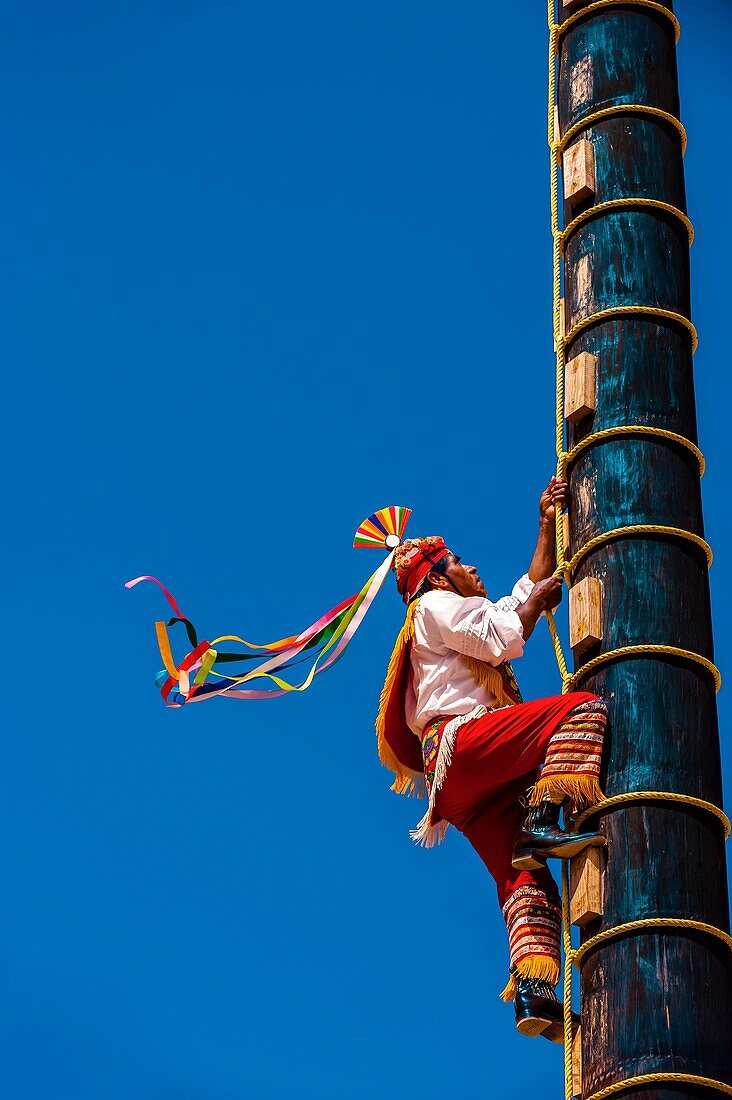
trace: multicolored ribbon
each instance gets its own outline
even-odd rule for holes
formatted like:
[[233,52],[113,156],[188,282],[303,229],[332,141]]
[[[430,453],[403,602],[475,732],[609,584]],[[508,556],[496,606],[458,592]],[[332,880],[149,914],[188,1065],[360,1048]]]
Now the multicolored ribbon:
[[[326,613],[300,634],[262,645],[250,642],[236,635],[222,635],[210,641],[199,641],[195,629],[167,588],[153,576],[141,576],[127,582],[125,587],[131,588],[144,581],[151,581],[159,586],[175,614],[168,622],[156,622],[155,629],[164,669],[156,678],[163,699],[170,708],[219,696],[241,699],[268,699],[307,689],[317,675],[331,667],[340,659],[359,627],[391,568],[395,548],[400,542],[410,514],[410,509],[392,507],[373,514],[363,521],[356,533],[354,546],[389,549],[388,556],[357,593]],[[184,625],[191,648],[177,665],[173,655],[168,629],[179,622]],[[282,673],[311,658],[315,654],[304,679],[297,684],[283,678]],[[222,665],[259,660],[254,667],[235,676],[219,671]],[[231,641],[256,652],[221,651],[216,647]],[[270,682],[270,687],[243,687],[252,681]]]

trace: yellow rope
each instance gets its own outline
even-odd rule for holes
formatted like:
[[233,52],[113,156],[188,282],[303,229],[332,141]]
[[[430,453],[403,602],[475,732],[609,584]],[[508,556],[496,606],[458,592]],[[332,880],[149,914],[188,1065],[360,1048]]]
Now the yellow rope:
[[675,41],[679,42],[681,27],[677,18],[670,10],[654,0],[623,0],[622,5],[619,4],[619,0],[596,0],[565,20],[562,24],[557,25],[553,23],[554,17],[553,9],[551,14],[550,27],[557,26],[557,41],[573,26],[585,17],[608,7],[626,7],[630,6],[648,8],[664,16],[671,22],[674,32]]
[[602,653],[586,663],[579,669],[564,680],[562,691],[567,694],[575,689],[577,684],[587,676],[601,667],[616,660],[631,657],[642,657],[655,656],[676,657],[699,665],[709,672],[715,684],[715,690],[719,691],[722,681],[720,672],[712,662],[700,654],[676,646],[660,644],[638,644],[618,648]]
[[687,1084],[710,1088],[732,1096],[732,1085],[709,1078],[691,1074],[672,1072],[656,1072],[636,1076],[610,1085],[590,1095],[586,1100],[602,1100],[633,1087],[649,1085],[654,1083]]
[[562,934],[565,959],[564,966],[563,1018],[564,1044],[565,1100],[572,1100],[574,1092],[573,1085],[573,1041],[572,1018],[572,970],[574,955],[574,950],[572,946],[569,904],[569,860],[562,860]]
[[554,147],[555,158],[559,161],[568,145],[581,131],[594,126],[608,118],[623,114],[646,115],[664,121],[676,129],[680,136],[682,153],[686,152],[687,142],[687,135],[683,124],[672,114],[660,108],[635,103],[611,105],[594,112],[574,123],[556,143]]
[[559,337],[566,347],[584,331],[589,327],[604,321],[624,316],[652,316],[661,321],[669,321],[684,326],[690,334],[692,339],[692,353],[696,352],[698,345],[698,336],[696,328],[690,320],[678,312],[654,306],[636,305],[613,306],[599,311],[579,321],[566,333]]
[[692,796],[677,793],[650,791],[638,791],[610,796],[583,811],[573,819],[573,831],[579,832],[586,820],[615,806],[631,803],[663,801],[669,801],[686,804],[709,813],[717,818],[723,826],[725,839],[728,839],[732,831],[732,825],[727,815],[719,807],[705,800]]
[[[564,450],[564,432],[563,425],[565,345],[561,337],[561,264],[562,256],[559,223],[559,192],[558,163],[555,153],[555,140],[559,135],[554,133],[554,111],[556,100],[556,50],[558,29],[554,23],[554,0],[548,0],[550,32],[549,51],[548,141],[550,148],[550,175],[551,227],[553,242],[553,331],[556,354],[556,452],[558,461]],[[561,523],[556,523],[558,560],[562,560],[562,536]]]
[[545,614],[551,638],[555,650],[555,654],[560,674],[564,684],[570,676],[566,663],[556,625],[553,613],[548,610]]
[[599,534],[590,539],[575,552],[566,562],[562,568],[569,584],[572,575],[582,560],[594,550],[612,540],[640,534],[659,535],[669,538],[673,537],[690,542],[704,551],[709,568],[713,561],[713,553],[708,543],[700,536],[686,530],[670,526],[651,524],[634,524],[616,528]]
[[598,442],[615,437],[634,435],[640,435],[665,439],[684,447],[692,453],[698,462],[700,471],[700,478],[704,474],[706,466],[704,456],[698,447],[684,436],[669,430],[653,426],[643,425],[619,425],[590,434],[578,443],[567,452],[562,451],[559,455],[559,471],[562,477],[566,473],[567,469],[584,450]]
[[580,963],[587,953],[604,943],[609,942],[624,935],[653,929],[657,931],[662,931],[667,928],[679,929],[709,935],[719,940],[732,950],[732,936],[720,929],[701,921],[681,918],[657,918],[653,917],[635,920],[605,930],[592,937],[572,952],[572,962],[579,968]]
[[560,234],[560,245],[563,255],[566,248],[566,242],[579,226],[597,216],[623,209],[648,209],[659,210],[672,216],[681,221],[687,231],[690,248],[694,240],[694,228],[688,216],[681,210],[671,204],[656,199],[636,197],[628,197],[609,200],[596,204],[576,216],[565,228]]

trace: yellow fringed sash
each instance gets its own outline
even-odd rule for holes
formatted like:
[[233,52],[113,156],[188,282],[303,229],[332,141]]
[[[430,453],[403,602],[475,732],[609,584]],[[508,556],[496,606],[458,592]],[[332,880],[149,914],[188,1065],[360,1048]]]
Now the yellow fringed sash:
[[474,657],[462,655],[461,659],[467,667],[473,677],[479,685],[485,688],[494,696],[496,701],[495,706],[499,707],[515,705],[515,700],[507,694],[503,677],[499,669]]
[[394,773],[395,779],[391,789],[399,794],[413,795],[421,785],[423,790],[423,778],[404,765],[398,758],[386,740],[385,730],[386,726],[386,714],[397,679],[402,660],[406,658],[405,650],[414,636],[414,618],[419,601],[415,600],[408,606],[404,624],[398,635],[389,661],[385,682],[382,689],[376,723],[377,742],[379,759],[383,766]]

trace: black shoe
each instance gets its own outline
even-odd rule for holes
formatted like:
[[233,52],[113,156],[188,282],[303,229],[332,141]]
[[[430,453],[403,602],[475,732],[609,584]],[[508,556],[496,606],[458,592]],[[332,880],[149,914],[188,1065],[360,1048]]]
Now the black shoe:
[[[521,1034],[531,1037],[541,1036],[552,1042],[563,1044],[564,1036],[563,1003],[559,1002],[552,986],[548,981],[541,979],[518,978],[515,1001],[516,1027]],[[578,1022],[578,1017],[572,1013],[573,1024]]]
[[544,800],[537,806],[529,807],[515,839],[512,866],[520,870],[532,870],[541,867],[549,857],[568,859],[590,846],[602,846],[607,842],[601,834],[594,832],[571,834],[564,832],[558,825],[560,806]]

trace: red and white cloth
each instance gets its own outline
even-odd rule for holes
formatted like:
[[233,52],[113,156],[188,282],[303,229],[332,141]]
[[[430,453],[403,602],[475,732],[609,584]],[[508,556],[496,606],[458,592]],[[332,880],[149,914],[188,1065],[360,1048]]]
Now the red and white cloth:
[[[601,738],[606,720],[606,704],[589,692],[576,692],[506,707],[463,722],[456,735],[449,766],[434,800],[434,829],[444,832],[449,822],[467,837],[495,880],[498,897],[508,928],[511,969],[527,977],[542,977],[556,984],[560,973],[560,918],[557,886],[546,865],[534,871],[516,870],[511,864],[515,837],[522,821],[525,796],[544,773],[542,767],[550,756],[553,743],[564,747],[578,719],[583,725],[591,721],[594,729],[586,750],[573,751],[571,761],[563,757],[562,781],[569,782],[575,774],[599,776]],[[427,760],[451,719],[446,719],[428,728],[425,746],[428,785],[434,789],[432,761]],[[516,986],[512,977],[503,995],[511,997]]]

